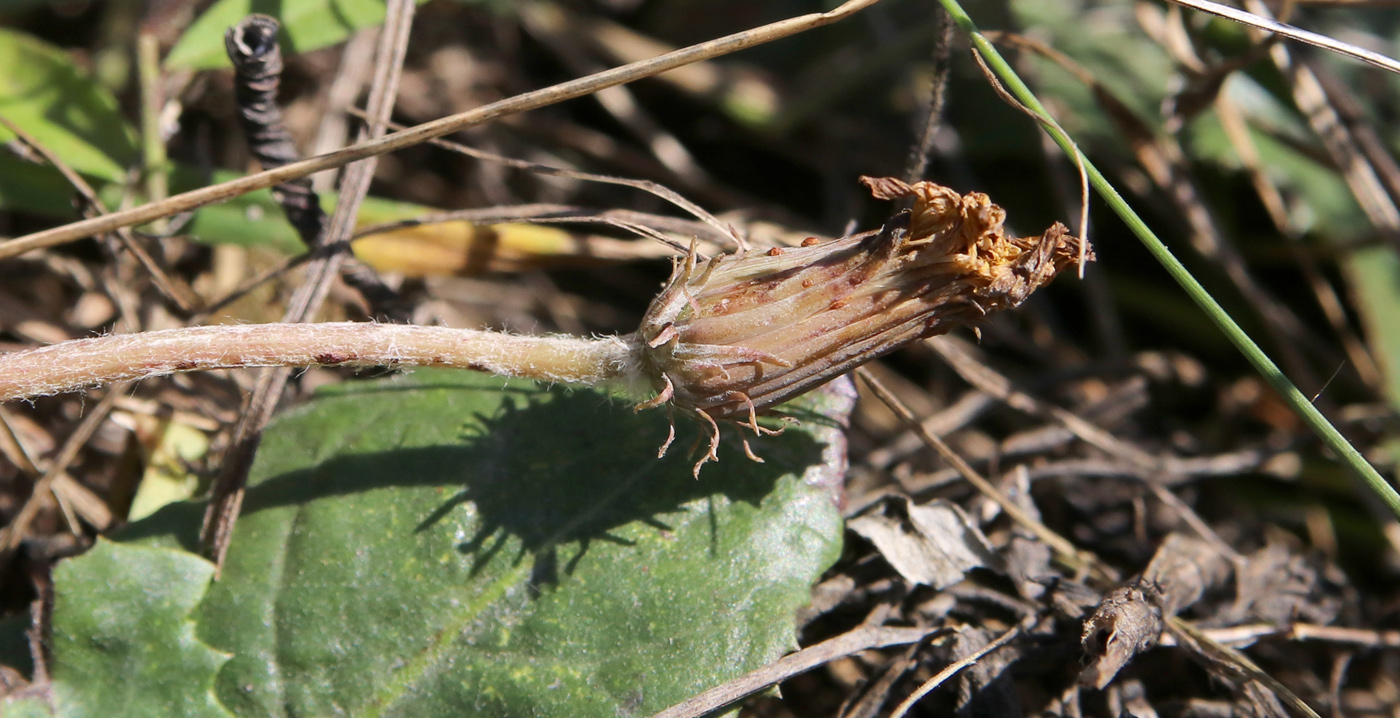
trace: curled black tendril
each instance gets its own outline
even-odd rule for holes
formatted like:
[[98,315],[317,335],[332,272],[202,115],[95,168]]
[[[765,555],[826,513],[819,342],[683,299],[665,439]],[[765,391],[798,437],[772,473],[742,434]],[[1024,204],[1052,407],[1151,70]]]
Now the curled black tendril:
[[[235,96],[240,124],[251,152],[264,169],[272,169],[300,159],[290,132],[286,126],[276,100],[283,63],[277,36],[279,25],[277,20],[267,15],[253,14],[229,28],[225,36],[226,51],[235,69]],[[326,218],[309,176],[274,186],[272,192],[301,238],[313,252],[331,250],[325,243]],[[394,319],[406,319],[406,313],[396,292],[385,284],[372,269],[356,261],[346,261],[341,278],[363,296],[372,313],[385,314]],[[334,251],[349,251],[347,242]]]
[[[226,50],[235,68],[235,95],[240,123],[251,152],[265,170],[278,167],[299,160],[295,145],[276,103],[276,97],[283,65],[277,34],[279,27],[277,19],[254,13],[229,29],[225,37]],[[283,207],[290,222],[309,246],[319,247],[326,217],[308,176],[273,187],[273,195]]]

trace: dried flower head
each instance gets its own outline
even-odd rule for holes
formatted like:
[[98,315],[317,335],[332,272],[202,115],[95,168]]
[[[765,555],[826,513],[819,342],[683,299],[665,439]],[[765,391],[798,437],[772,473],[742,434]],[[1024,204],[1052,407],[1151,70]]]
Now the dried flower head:
[[806,392],[862,364],[919,339],[946,332],[957,324],[974,322],[994,311],[1017,306],[1079,256],[1081,241],[1058,222],[1040,236],[1013,238],[1004,231],[1005,211],[980,193],[961,194],[932,182],[905,183],[896,179],[863,177],[861,181],[880,199],[914,198],[914,209],[900,213],[879,231],[763,253],[721,255],[699,263],[693,252],[677,261],[670,281],[648,310],[639,330],[641,365],[659,394],[638,409],[670,404],[698,417],[712,428],[709,451],[700,463],[717,458],[718,420],[731,420],[763,434],[755,416],[764,410]]

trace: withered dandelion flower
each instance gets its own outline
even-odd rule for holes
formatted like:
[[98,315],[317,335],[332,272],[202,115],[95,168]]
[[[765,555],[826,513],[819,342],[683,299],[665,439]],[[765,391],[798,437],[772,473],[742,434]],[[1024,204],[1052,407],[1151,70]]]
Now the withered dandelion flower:
[[649,307],[637,334],[640,366],[658,394],[636,408],[674,407],[701,420],[710,430],[710,446],[695,468],[717,458],[720,421],[731,421],[758,433],[773,433],[757,423],[757,414],[916,340],[946,332],[956,325],[973,323],[994,311],[1015,307],[1078,258],[1081,241],[1058,222],[1039,236],[1014,238],[1004,230],[1005,211],[982,193],[961,194],[926,180],[911,185],[896,179],[862,177],[862,181],[878,199],[914,198],[914,209],[899,213],[880,230],[819,244],[803,241],[802,246],[764,253],[721,255],[699,263],[693,251],[676,262],[670,281]]

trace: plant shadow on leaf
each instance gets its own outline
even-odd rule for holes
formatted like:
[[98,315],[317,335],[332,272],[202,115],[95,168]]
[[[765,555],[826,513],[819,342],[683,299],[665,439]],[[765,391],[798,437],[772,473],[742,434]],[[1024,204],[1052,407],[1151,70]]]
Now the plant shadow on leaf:
[[[562,572],[571,574],[594,541],[631,545],[618,529],[637,523],[668,533],[667,514],[707,509],[687,504],[716,496],[757,506],[785,474],[798,474],[821,461],[822,444],[802,430],[749,441],[765,463],[753,462],[743,455],[733,428],[725,427],[719,462],[708,464],[697,480],[692,474],[694,460],[685,449],[705,438],[694,422],[677,421],[677,441],[665,458],[655,456],[669,429],[664,411],[635,412],[591,391],[506,392],[493,415],[476,414],[459,428],[458,443],[332,456],[313,466],[272,476],[249,488],[242,508],[245,518],[273,508],[295,506],[398,487],[449,487],[457,492],[404,530],[421,534],[444,522],[468,526],[471,535],[457,549],[472,558],[470,573],[475,576],[511,545],[514,565],[533,556],[531,586],[537,589],[559,582],[559,547],[577,544]],[[126,540],[173,533],[191,551],[203,505],[183,504],[165,508],[150,521],[134,524],[122,533]],[[398,391],[392,383],[353,393],[364,396]],[[453,520],[460,512],[474,518],[470,521]],[[365,430],[393,430],[377,424]]]

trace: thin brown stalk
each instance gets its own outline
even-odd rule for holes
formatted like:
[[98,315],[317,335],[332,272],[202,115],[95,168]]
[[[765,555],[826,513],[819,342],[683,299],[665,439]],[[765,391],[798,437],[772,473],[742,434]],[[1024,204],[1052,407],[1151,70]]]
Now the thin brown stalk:
[[[657,182],[604,175],[556,167],[502,156],[443,139],[429,140],[432,145],[478,159],[550,176],[631,187],[650,193],[684,210],[715,230],[741,250],[748,250],[748,245],[744,238],[738,235],[731,226],[726,225],[708,211],[674,191]],[[387,126],[396,130],[405,129],[402,125],[390,122]],[[358,115],[359,111],[351,111]]]
[[1264,637],[1298,641],[1315,641],[1367,649],[1385,648],[1390,649],[1400,648],[1400,631],[1302,623],[1279,624],[1275,623],[1259,623],[1221,628],[1200,629],[1203,634],[1222,644],[1240,647],[1251,645]]
[[508,116],[588,95],[601,89],[642,79],[695,62],[721,56],[837,22],[879,0],[850,0],[832,11],[795,17],[692,46],[638,63],[633,63],[546,88],[522,94],[340,150],[171,197],[163,202],[150,204],[28,235],[0,245],[0,261],[40,248],[54,246],[208,205],[360,160],[409,147],[425,141]]
[[1090,553],[1081,551],[1066,539],[1057,534],[1008,498],[996,487],[974,469],[941,439],[928,431],[909,408],[870,372],[863,367],[856,370],[857,374],[882,401],[946,461],[980,492],[999,506],[1013,521],[1029,530],[1054,551],[1062,562],[1075,569],[1088,569],[1102,578],[1113,580],[1115,571]]
[[863,626],[836,637],[784,657],[775,662],[739,678],[688,699],[656,714],[651,718],[699,718],[789,678],[840,658],[864,651],[919,642],[929,636],[947,629],[903,628],[873,626]]
[[985,656],[1007,644],[1021,633],[1021,627],[1015,626],[997,638],[967,657],[952,663],[926,681],[891,713],[891,718],[903,718],[916,703],[958,672],[974,664]]
[[[167,274],[143,248],[129,228],[120,228],[115,231],[116,236],[123,246],[151,276],[153,284],[174,306],[181,314],[188,315],[198,303],[198,299],[186,285]],[[24,130],[3,116],[0,116],[0,124],[15,135],[21,143],[30,148],[58,171],[82,198],[85,214],[98,216],[109,215],[108,209],[91,186],[57,154]],[[8,245],[0,245],[1,252]]]
[[[43,497],[52,492],[54,484],[77,456],[79,452],[105,420],[117,397],[124,393],[124,387],[120,385],[111,388],[107,394],[88,414],[64,443],[59,452],[38,482],[34,485],[33,490],[21,509],[4,529],[0,529],[0,570],[7,565],[27,533],[42,504]],[[0,357],[7,358],[17,354],[5,354]],[[137,335],[123,335],[122,338]]]
[[[679,238],[699,240],[699,252],[706,255],[722,253],[721,242],[732,241],[732,236],[727,230],[720,234],[710,224],[676,217],[622,209],[602,209],[571,205],[549,204],[528,204],[501,207],[440,212],[368,226],[357,230],[354,240],[408,228],[451,222],[462,222],[481,225],[524,223],[572,223],[622,222],[677,236],[662,248],[610,237],[591,235],[580,236],[576,255],[581,258],[619,260],[670,257],[688,250]],[[511,227],[490,227],[502,244],[511,244],[506,235],[511,231]]]
[[1320,718],[1317,713],[1292,691],[1266,672],[1241,652],[1217,642],[1189,622],[1177,617],[1172,617],[1166,621],[1168,631],[1179,645],[1193,652],[1196,658],[1207,665],[1213,672],[1239,682],[1254,681],[1266,688],[1296,715],[1306,718]]

